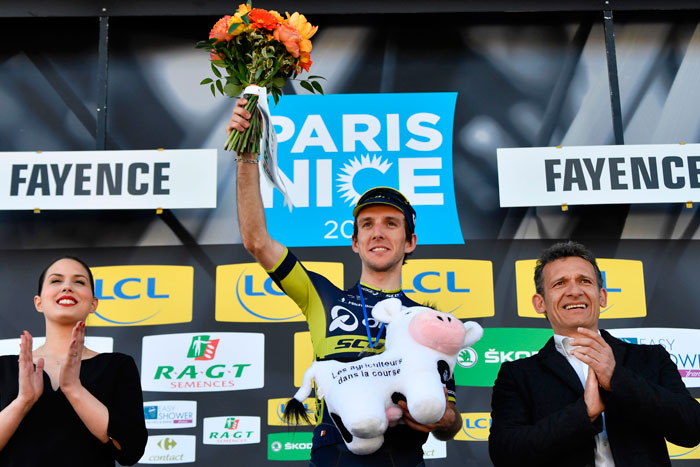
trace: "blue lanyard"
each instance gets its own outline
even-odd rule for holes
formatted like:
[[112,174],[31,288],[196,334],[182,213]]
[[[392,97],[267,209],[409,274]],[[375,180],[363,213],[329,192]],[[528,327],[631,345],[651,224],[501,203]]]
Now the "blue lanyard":
[[378,334],[374,342],[372,342],[369,323],[368,320],[368,316],[361,286],[359,281],[358,284],[358,290],[362,306],[367,335],[368,337],[368,342],[369,348],[374,348],[378,341],[384,329],[386,323],[382,323],[379,330]]

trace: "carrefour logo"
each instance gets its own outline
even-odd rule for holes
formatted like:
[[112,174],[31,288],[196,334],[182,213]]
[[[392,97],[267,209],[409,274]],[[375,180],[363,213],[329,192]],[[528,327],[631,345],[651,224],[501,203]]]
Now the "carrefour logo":
[[[286,405],[290,398],[291,397],[284,398],[268,399],[268,425],[275,426],[287,426],[291,425],[285,421],[283,417]],[[312,398],[306,398],[303,404],[307,414],[313,422],[316,408],[315,400]],[[311,424],[304,421],[305,420],[300,420],[298,425],[308,425]]]
[[143,456],[138,463],[141,464],[168,464],[191,463],[195,461],[195,457],[196,443],[194,435],[161,435],[159,436],[149,436]]
[[459,319],[494,316],[494,309],[493,274],[491,261],[448,259],[417,259],[408,261],[402,271],[402,287],[407,296],[420,303],[428,302],[437,304],[441,311],[451,313]]
[[467,441],[488,441],[492,420],[489,412],[481,412],[479,413],[462,413],[462,428],[455,436],[454,440]]
[[141,374],[143,391],[198,392],[239,390],[264,387],[264,335],[257,333],[204,333],[198,334],[185,333],[179,334],[148,336],[143,338]]
[[[304,317],[296,304],[280,290],[261,266],[256,263],[237,264],[217,266],[215,319],[218,321],[235,322],[274,323],[284,322],[304,321]],[[343,290],[343,264],[332,262],[304,262],[304,267],[326,277],[339,288]]]
[[[640,317],[646,316],[646,303],[643,268],[642,262],[635,260],[605,259],[596,259],[603,277],[603,288],[607,290],[607,308],[601,309],[600,318],[605,319]],[[537,260],[520,260],[515,263],[517,293],[518,315],[524,317],[545,318],[540,314],[536,313],[532,304],[532,297],[536,292],[533,276]]]
[[174,266],[149,265],[145,266],[112,266],[91,268],[95,279],[95,295],[100,301],[97,310],[86,319],[87,326],[123,326],[152,325],[190,322],[192,318],[193,296],[193,268],[189,266]]
[[460,352],[455,367],[455,381],[458,386],[492,387],[494,383],[499,370],[502,363],[529,357],[537,353],[553,334],[550,329],[508,328],[485,328],[483,338],[471,347]]
[[268,460],[280,461],[309,460],[312,444],[313,433],[307,432],[291,432],[289,433],[272,433],[268,434]]
[[[416,232],[421,242],[429,244],[462,244],[463,240],[455,203],[452,162],[453,123],[457,93],[413,93],[409,94],[367,94],[315,96],[283,96],[276,107],[272,119],[278,137],[278,161],[284,183],[294,206],[292,213],[283,204],[283,197],[263,179],[261,189],[269,229],[273,237],[288,246],[316,246],[349,245],[353,229],[352,206],[363,192],[374,186],[390,186],[401,190],[416,208],[418,220]],[[304,229],[290,229],[289,225],[303,225]]]
[[[690,448],[678,446],[667,441],[666,443],[668,450],[670,459],[700,459],[700,445],[695,446]],[[700,399],[696,399],[699,403],[700,403]]]

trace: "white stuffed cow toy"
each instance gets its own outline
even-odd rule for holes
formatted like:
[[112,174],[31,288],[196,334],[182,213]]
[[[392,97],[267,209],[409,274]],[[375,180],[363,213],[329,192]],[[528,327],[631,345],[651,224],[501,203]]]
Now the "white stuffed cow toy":
[[285,408],[285,418],[290,420],[307,417],[302,403],[312,392],[312,382],[316,384],[318,397],[322,398],[350,450],[357,454],[371,454],[381,447],[387,427],[401,417],[402,413],[392,400],[393,393],[400,393],[405,396],[408,409],[414,419],[423,424],[435,423],[441,419],[446,409],[446,403],[440,371],[449,370],[448,377],[452,375],[457,355],[461,349],[472,345],[482,337],[483,331],[479,324],[471,321],[464,323],[449,314],[423,306],[403,307],[399,299],[393,298],[376,303],[371,314],[377,320],[388,324],[386,329],[385,352],[353,362],[315,361],[305,373],[301,387]]

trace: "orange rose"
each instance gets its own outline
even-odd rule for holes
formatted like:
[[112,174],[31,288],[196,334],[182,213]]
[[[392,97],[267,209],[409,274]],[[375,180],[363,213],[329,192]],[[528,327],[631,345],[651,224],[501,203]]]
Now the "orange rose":
[[300,55],[300,43],[302,38],[298,31],[292,27],[286,24],[280,24],[274,32],[274,38],[285,46],[287,50],[294,58],[298,58]]
[[215,42],[228,41],[234,36],[228,34],[229,22],[233,17],[229,15],[226,15],[218,20],[210,31],[209,38],[215,38],[218,40]]

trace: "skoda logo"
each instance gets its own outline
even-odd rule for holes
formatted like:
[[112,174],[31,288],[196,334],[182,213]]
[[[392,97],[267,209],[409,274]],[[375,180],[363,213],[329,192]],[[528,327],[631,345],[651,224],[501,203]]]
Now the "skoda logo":
[[476,364],[478,359],[478,354],[473,348],[469,347],[460,351],[457,357],[457,362],[460,367],[465,368],[471,368]]
[[272,442],[271,447],[272,451],[277,452],[281,451],[282,447],[282,446],[281,442],[277,441],[273,441],[275,442]]

